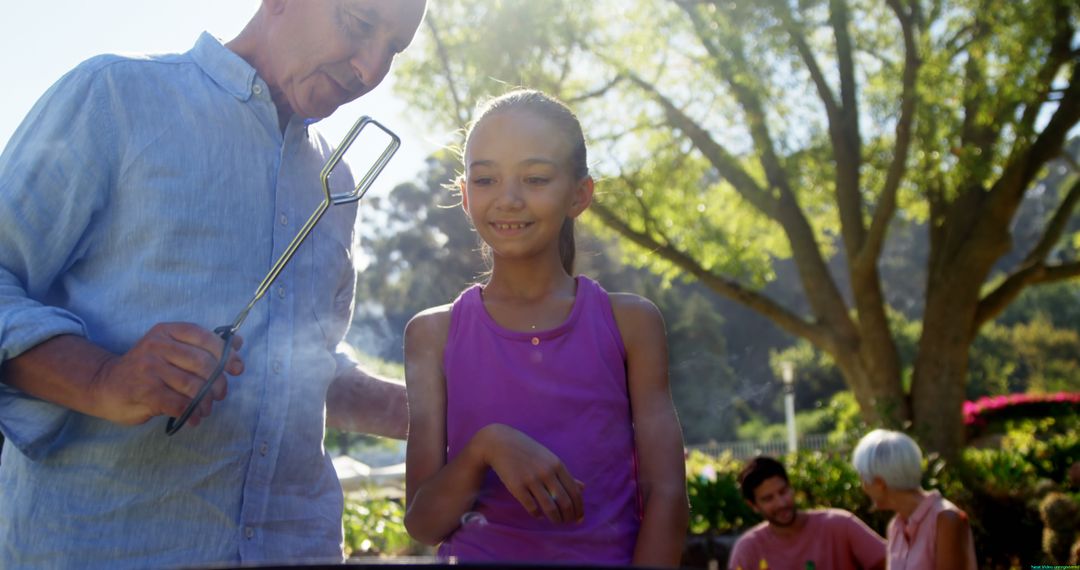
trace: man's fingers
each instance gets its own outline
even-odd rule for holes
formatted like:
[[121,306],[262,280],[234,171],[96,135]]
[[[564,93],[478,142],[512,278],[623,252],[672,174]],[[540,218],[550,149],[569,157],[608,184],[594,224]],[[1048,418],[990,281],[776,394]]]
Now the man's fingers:
[[201,417],[209,417],[212,411],[212,407],[214,399],[210,397],[204,397],[197,406],[197,410]]
[[238,376],[243,373],[244,369],[243,361],[235,351],[231,351],[229,359],[224,370],[229,374],[233,376]]
[[244,364],[238,353],[243,345],[243,338],[234,334],[231,340],[231,347],[229,360],[225,369],[230,375],[237,376],[243,373],[244,369]]
[[[200,377],[177,369],[173,369],[161,375],[164,390],[186,397],[185,407],[196,397],[207,381]],[[227,392],[227,378],[220,374],[208,392],[198,404],[192,416],[206,417],[210,415],[213,400],[223,400]]]
[[[169,366],[204,379],[208,378],[217,365],[220,352],[213,353],[200,346],[174,341],[158,350],[159,357]],[[224,344],[218,338],[218,345]]]
[[[177,392],[167,388],[158,391],[155,397],[158,405],[158,411],[155,415],[165,415],[173,417],[178,417],[182,415],[191,400]],[[194,419],[194,413],[192,419]]]
[[[171,338],[177,342],[176,353],[170,356],[170,362],[179,367],[205,378],[216,368],[222,356],[222,352],[225,348],[225,343],[222,338],[200,327],[186,323],[169,324],[167,331]],[[243,345],[243,338],[234,334],[230,339],[225,371],[232,375],[242,374],[244,367],[238,351]]]
[[211,393],[213,400],[221,401],[224,400],[228,393],[228,377],[222,374],[214,383]]
[[216,357],[220,356],[224,343],[218,335],[197,325],[189,323],[169,323],[155,326],[155,329],[161,326],[161,331],[180,343],[198,347],[212,354]]

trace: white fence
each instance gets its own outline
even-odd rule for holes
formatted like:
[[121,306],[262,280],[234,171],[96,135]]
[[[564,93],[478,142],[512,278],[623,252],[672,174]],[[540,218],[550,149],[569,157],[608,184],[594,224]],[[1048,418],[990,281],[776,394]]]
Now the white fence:
[[[767,442],[712,442],[706,444],[687,446],[691,450],[695,450],[710,456],[716,458],[726,451],[730,452],[734,458],[742,460],[759,455],[780,456],[788,452],[786,440],[776,440]],[[828,448],[828,436],[824,434],[809,434],[798,439],[798,450],[822,450]]]

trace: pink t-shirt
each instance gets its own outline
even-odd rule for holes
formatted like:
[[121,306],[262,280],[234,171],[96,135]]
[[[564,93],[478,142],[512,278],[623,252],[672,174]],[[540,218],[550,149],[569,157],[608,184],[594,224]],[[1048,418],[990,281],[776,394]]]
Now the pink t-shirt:
[[[966,518],[966,514],[952,503],[942,497],[938,491],[930,491],[907,520],[898,514],[890,523],[888,531],[889,570],[912,570],[931,569],[935,568],[936,554],[937,518],[939,513],[948,510],[954,511]],[[958,570],[976,570],[974,543],[969,529],[969,534],[967,538],[968,560],[967,568]]]
[[737,542],[729,559],[728,566],[729,570],[804,570],[811,568],[818,570],[854,570],[871,568],[885,561],[886,553],[886,543],[880,536],[850,512],[838,509],[824,509],[805,512],[808,518],[806,525],[795,536],[783,536],[775,532],[767,522],[760,523],[742,535]]

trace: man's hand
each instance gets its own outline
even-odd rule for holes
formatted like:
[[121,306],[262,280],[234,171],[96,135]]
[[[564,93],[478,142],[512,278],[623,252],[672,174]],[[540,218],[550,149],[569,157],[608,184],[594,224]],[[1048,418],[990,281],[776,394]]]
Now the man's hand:
[[[6,383],[30,395],[85,414],[126,425],[141,424],[158,415],[179,416],[215,369],[223,348],[223,340],[211,331],[190,323],[168,323],[155,325],[124,355],[113,354],[81,337],[69,335],[54,337],[4,363],[3,378]],[[219,378],[212,387],[210,397],[203,400],[189,419],[194,426],[211,413],[212,401],[223,399],[227,393],[227,378]],[[243,372],[244,366],[236,351],[242,346],[242,338],[234,336],[224,371],[235,376]]]
[[[161,415],[180,416],[205,383],[216,367],[224,344],[221,338],[207,330],[189,323],[167,323],[154,325],[125,355],[109,357],[94,375],[90,387],[90,394],[101,417],[120,424],[133,425],[144,423],[153,417]],[[189,419],[193,426],[211,413],[213,401],[223,400],[227,393],[227,377],[221,377],[213,385],[207,398],[203,399]],[[243,372],[243,363],[237,353],[242,344],[242,338],[233,335],[229,358],[224,371],[234,376]]]

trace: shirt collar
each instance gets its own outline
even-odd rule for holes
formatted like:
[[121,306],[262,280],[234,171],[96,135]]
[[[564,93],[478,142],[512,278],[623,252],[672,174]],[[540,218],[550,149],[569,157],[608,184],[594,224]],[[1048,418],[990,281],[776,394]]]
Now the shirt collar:
[[911,514],[904,523],[904,533],[909,539],[913,537],[919,527],[930,511],[932,507],[941,497],[940,491],[934,490],[927,493],[917,507]]
[[257,78],[255,69],[242,58],[224,46],[219,40],[208,33],[203,32],[189,53],[197,65],[220,86],[239,100],[246,101],[252,97],[252,90]]

